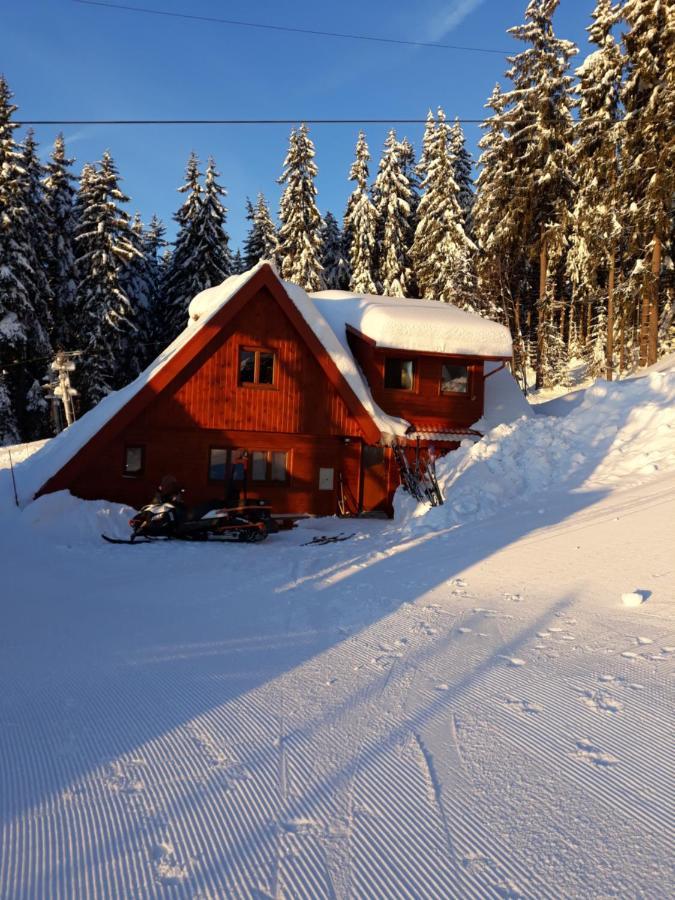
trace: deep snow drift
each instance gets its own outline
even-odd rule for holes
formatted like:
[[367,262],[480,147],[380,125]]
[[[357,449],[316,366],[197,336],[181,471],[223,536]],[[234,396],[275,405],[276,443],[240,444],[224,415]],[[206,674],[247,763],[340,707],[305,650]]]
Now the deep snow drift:
[[[0,898],[441,897],[668,897],[672,887],[673,719],[675,488],[675,374],[667,371],[613,385],[597,385],[558,409],[497,426],[441,463],[446,506],[426,513],[402,501],[396,522],[317,520],[259,545],[110,547],[100,542],[100,530],[124,532],[127,509],[53,494],[18,512],[12,505],[6,470],[0,477],[0,538],[3,554],[0,647]],[[303,547],[315,534],[354,534],[343,543]]]

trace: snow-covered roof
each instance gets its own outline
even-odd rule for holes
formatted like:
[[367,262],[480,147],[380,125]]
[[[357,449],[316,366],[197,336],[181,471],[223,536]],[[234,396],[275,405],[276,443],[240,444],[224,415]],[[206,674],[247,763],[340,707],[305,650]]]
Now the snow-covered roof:
[[[107,423],[185,346],[195,333],[195,328],[188,325],[164,351],[131,383],[101,400],[96,406],[58,435],[17,468],[19,476],[19,492],[23,500],[28,501],[82,449],[100,430]],[[263,265],[259,265],[240,275],[232,276],[210,291],[219,291],[220,302],[199,320],[199,328],[203,327],[222,305],[242,288]],[[196,299],[210,292],[204,291]]]
[[[384,438],[404,435],[410,423],[385,413],[374,401],[366,379],[353,357],[347,341],[346,326],[351,325],[369,336],[382,346],[421,351],[490,356],[511,356],[511,342],[507,329],[473,314],[463,312],[447,304],[424,301],[354,295],[343,292],[325,292],[309,295],[297,285],[281,282],[287,294],[300,314],[316,336]],[[21,465],[21,492],[24,499],[32,497],[78,453],[135,395],[139,393],[200,330],[264,267],[274,268],[269,262],[263,261],[246,272],[229,278],[221,284],[201,292],[190,302],[188,326],[133,382],[103,399],[100,403]]]
[[343,332],[348,325],[364,334],[383,348],[447,354],[492,357],[512,357],[512,343],[508,329],[479,315],[461,310],[450,304],[429,300],[419,300],[354,294],[341,291],[324,291],[310,295],[313,301],[336,334]]

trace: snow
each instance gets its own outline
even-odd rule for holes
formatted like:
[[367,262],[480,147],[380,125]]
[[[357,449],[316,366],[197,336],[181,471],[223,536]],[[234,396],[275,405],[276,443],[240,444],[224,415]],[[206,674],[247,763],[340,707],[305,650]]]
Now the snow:
[[430,352],[452,355],[471,355],[504,357],[511,358],[512,344],[508,329],[479,315],[461,310],[448,303],[426,300],[418,300],[354,294],[335,290],[315,293],[311,295],[320,312],[328,321],[337,335],[349,325],[375,341],[378,346],[393,349]]
[[[675,516],[674,372],[670,370],[588,390],[565,414],[524,416],[494,428],[474,447],[463,447],[443,461],[446,506],[396,521],[314,519],[261,544],[109,546],[98,533],[125,534],[128,508],[52,494],[16,511],[0,477],[0,545],[3,549],[0,721],[0,897],[150,897],[665,897],[674,878],[671,833],[673,762],[675,632],[673,626]],[[313,536],[353,535],[341,543],[303,547]],[[636,608],[622,604],[627,591],[645,600]]]

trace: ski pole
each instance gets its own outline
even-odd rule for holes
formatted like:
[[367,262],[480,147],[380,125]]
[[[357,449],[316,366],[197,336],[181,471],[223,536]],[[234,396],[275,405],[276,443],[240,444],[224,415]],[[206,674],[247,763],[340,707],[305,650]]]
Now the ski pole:
[[15,501],[16,506],[19,507],[19,503],[15,477],[11,449],[8,448],[11,475],[12,479],[13,489]]

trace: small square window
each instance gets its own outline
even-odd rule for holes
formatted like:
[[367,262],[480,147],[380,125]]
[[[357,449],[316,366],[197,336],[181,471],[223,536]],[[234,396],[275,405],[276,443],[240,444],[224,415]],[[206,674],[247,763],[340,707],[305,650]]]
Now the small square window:
[[271,455],[271,481],[285,482],[287,478],[287,456],[286,452],[273,452]]
[[227,450],[223,448],[213,448],[210,450],[209,471],[209,480],[214,481],[225,481],[227,459]]
[[267,453],[263,451],[254,451],[251,455],[251,477],[252,481],[265,481],[267,477]]
[[440,389],[442,394],[455,393],[468,393],[468,368],[465,366],[446,363],[442,365],[441,374],[441,384]]
[[255,351],[240,350],[239,357],[239,380],[240,384],[255,383]]
[[127,446],[125,452],[125,456],[124,475],[128,477],[137,477],[142,474],[144,466],[144,451],[143,447],[137,446]]
[[388,389],[407,390],[413,390],[413,361],[392,357],[385,359],[384,387]]

